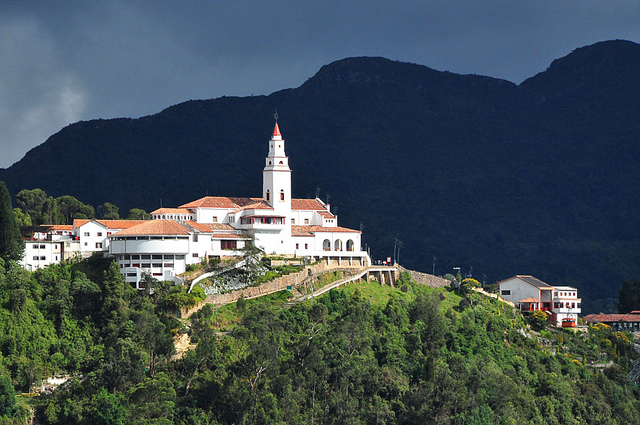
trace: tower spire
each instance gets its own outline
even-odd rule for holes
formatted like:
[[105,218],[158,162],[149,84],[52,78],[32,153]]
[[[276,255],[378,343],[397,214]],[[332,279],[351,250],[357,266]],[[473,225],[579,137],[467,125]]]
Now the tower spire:
[[276,109],[274,114],[275,124],[274,130],[272,136],[281,136],[281,135],[278,124],[278,116],[277,109]]

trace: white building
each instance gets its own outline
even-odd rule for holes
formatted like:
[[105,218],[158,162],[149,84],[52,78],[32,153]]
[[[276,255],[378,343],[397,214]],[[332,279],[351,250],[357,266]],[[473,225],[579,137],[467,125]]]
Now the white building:
[[21,230],[25,244],[25,250],[24,255],[21,261],[22,266],[31,271],[52,264],[58,263],[63,260],[68,260],[76,255],[79,249],[79,243],[73,234],[73,227],[70,225],[42,225],[21,228]]
[[575,325],[577,321],[578,316],[581,312],[581,300],[577,295],[577,288],[566,286],[552,286],[532,276],[526,275],[517,275],[498,283],[501,297],[512,302],[522,311],[531,311],[540,310],[545,312],[549,315],[550,321],[558,326]]
[[361,249],[361,232],[338,226],[338,219],[330,210],[330,206],[318,199],[292,199],[291,173],[283,139],[276,121],[272,136],[268,143],[268,151],[263,172],[262,198],[217,197],[207,196],[175,208],[161,208],[151,213],[152,220],[133,226],[109,236],[109,252],[116,257],[128,281],[138,284],[143,272],[159,278],[172,277],[185,271],[186,265],[196,263],[209,256],[228,256],[241,255],[246,242],[250,241],[268,254],[321,258],[339,263],[369,265],[370,260],[366,252]]

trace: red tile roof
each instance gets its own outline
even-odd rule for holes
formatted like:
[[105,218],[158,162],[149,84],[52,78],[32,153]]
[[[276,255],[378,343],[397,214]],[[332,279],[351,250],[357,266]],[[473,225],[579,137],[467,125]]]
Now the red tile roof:
[[224,223],[199,223],[200,225],[208,227],[210,230],[215,231],[234,231],[235,229],[230,224]]
[[361,233],[360,231],[346,228],[342,227],[326,227],[314,225],[292,225],[291,230],[292,236],[311,236],[316,233],[328,232],[337,233]]
[[233,211],[235,213],[243,210],[252,209],[264,209],[273,210],[273,207],[270,205],[265,201],[261,199],[259,201],[255,202],[249,203],[240,207]]
[[212,234],[212,239],[245,239],[249,240],[252,238],[246,238],[240,235],[234,234]]
[[335,218],[335,215],[328,211],[317,211],[322,217],[327,218]]
[[112,229],[126,229],[144,222],[144,220],[99,220],[79,219],[75,219],[73,225],[76,229],[92,221],[96,222],[101,225],[107,228]]
[[54,230],[69,231],[73,230],[73,225],[48,225],[49,228]]
[[167,235],[171,236],[180,235],[190,235],[189,231],[184,226],[173,220],[146,220],[137,225],[116,233],[111,236],[137,236],[160,235]]
[[160,208],[153,211],[150,214],[156,215],[161,214],[190,214],[190,211],[186,208]]
[[146,220],[95,220],[99,223],[110,229],[126,229],[135,226],[144,222]]
[[319,211],[323,210],[326,211],[326,207],[317,199],[291,199],[291,210],[304,210]]
[[232,209],[236,209],[251,204],[263,202],[263,198],[247,198],[225,197],[219,197],[207,196],[180,206],[180,208],[211,208]]
[[92,220],[86,219],[74,219],[73,224],[73,226],[74,228],[78,228]]
[[519,303],[530,303],[539,302],[539,300],[535,298],[531,297],[524,299],[519,301]]
[[212,231],[210,228],[203,224],[198,223],[194,221],[186,221],[185,224],[197,231],[203,233],[211,233]]
[[640,314],[605,314],[602,313],[598,314],[591,314],[584,317],[585,321],[591,323],[600,323],[623,322],[640,322]]

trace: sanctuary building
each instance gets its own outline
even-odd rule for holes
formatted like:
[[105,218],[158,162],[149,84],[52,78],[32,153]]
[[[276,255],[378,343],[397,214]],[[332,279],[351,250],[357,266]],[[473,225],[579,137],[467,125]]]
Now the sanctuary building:
[[330,211],[330,206],[319,199],[292,199],[291,171],[288,158],[285,153],[285,143],[276,120],[272,136],[268,143],[268,151],[263,172],[262,196],[244,198],[207,196],[174,208],[160,208],[151,213],[152,219],[109,234],[106,243],[99,247],[108,249],[109,254],[115,257],[127,281],[138,288],[143,275],[147,274],[162,280],[169,280],[186,271],[186,265],[198,263],[209,257],[241,256],[247,244],[252,243],[269,255],[305,257],[343,264],[368,266],[371,260],[362,247],[360,231],[338,226],[338,218]]

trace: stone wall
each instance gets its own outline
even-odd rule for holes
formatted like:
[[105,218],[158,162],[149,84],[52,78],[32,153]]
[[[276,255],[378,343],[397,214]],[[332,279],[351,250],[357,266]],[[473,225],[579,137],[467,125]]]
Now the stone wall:
[[340,265],[332,262],[328,264],[324,261],[317,264],[307,266],[302,272],[287,275],[269,282],[264,283],[256,287],[249,287],[239,290],[229,292],[224,294],[208,295],[205,300],[193,307],[188,309],[184,308],[181,311],[181,318],[187,318],[206,304],[220,305],[224,305],[235,302],[242,297],[246,299],[259,297],[287,289],[287,286],[294,288],[301,286],[309,280],[309,274],[308,269],[312,269],[312,275],[314,279],[320,275],[329,271],[340,270],[360,270],[359,264],[353,267],[343,263]]

